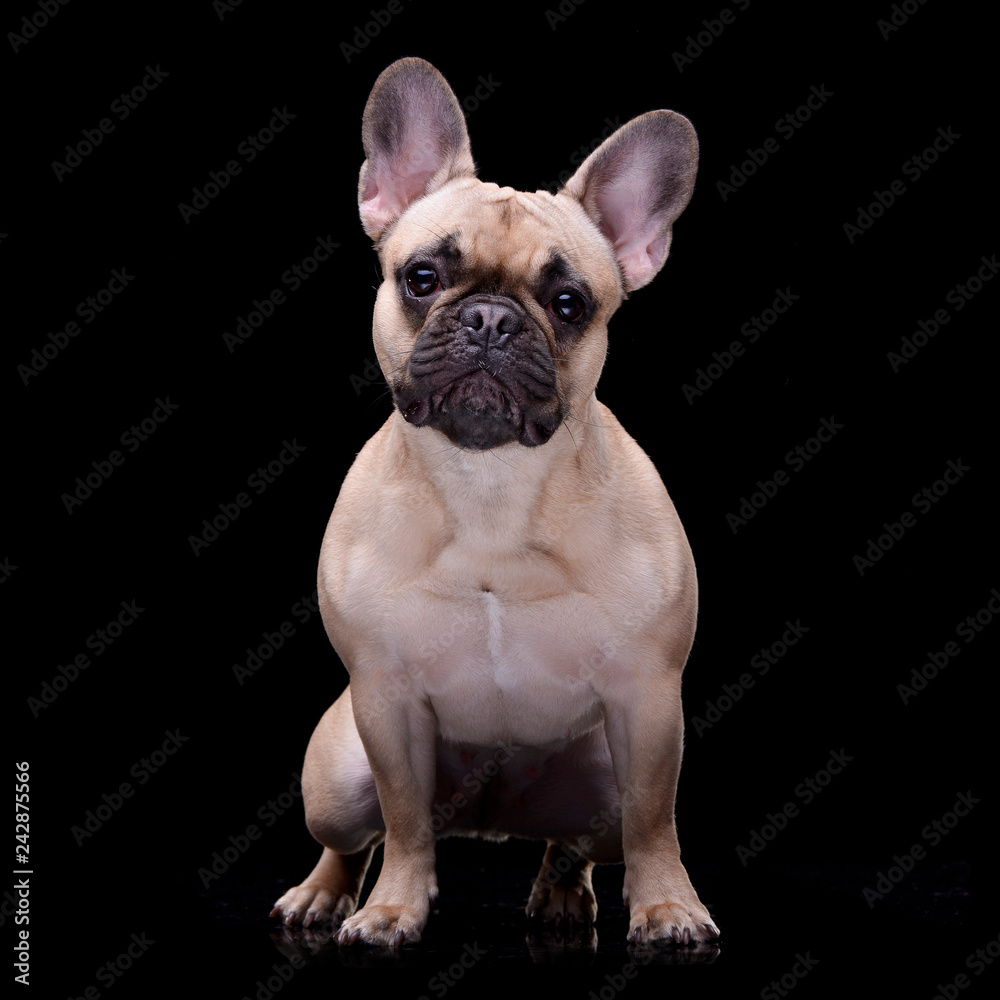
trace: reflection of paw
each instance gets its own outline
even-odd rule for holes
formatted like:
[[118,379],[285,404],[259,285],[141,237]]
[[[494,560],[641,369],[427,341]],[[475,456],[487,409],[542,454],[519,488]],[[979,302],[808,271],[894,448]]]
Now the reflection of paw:
[[564,922],[560,928],[550,924],[533,924],[526,936],[526,942],[532,961],[536,964],[564,961],[568,955],[580,953],[596,953],[598,940],[597,931],[593,924],[569,924]]
[[332,923],[335,928],[354,911],[355,901],[349,895],[332,893],[322,885],[311,885],[304,883],[289,890],[275,903],[270,915],[271,917],[280,916],[286,926],[301,924],[304,928],[325,923]]
[[359,942],[367,944],[401,947],[405,942],[419,942],[427,917],[427,909],[421,912],[414,908],[402,906],[373,905],[369,904],[354,915],[345,920],[335,938],[337,944],[350,945]]
[[539,919],[546,923],[553,922],[558,929],[564,922],[570,929],[574,924],[586,925],[593,923],[597,914],[597,901],[589,879],[574,886],[567,887],[536,881],[533,886],[526,908],[526,913],[531,920]]
[[680,945],[689,945],[701,942],[713,943],[721,937],[721,933],[712,921],[709,913],[696,899],[689,903],[669,903],[632,909],[628,939],[637,945],[654,941],[670,942]]
[[308,930],[301,927],[283,926],[269,935],[277,950],[288,959],[310,959],[324,955],[330,950],[333,931],[329,925],[322,925],[316,922]]

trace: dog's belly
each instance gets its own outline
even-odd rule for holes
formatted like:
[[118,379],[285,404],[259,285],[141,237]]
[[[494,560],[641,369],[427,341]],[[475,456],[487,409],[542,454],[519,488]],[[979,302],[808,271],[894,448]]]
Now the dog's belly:
[[586,836],[600,846],[595,848],[602,861],[618,861],[621,807],[608,747],[601,727],[556,749],[540,749],[512,742],[490,747],[438,742],[436,788],[431,817],[432,828],[439,834],[470,834],[575,840]]

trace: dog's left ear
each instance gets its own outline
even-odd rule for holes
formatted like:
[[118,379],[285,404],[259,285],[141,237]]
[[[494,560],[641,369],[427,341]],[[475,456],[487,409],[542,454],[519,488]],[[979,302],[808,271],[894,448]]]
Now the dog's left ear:
[[672,225],[686,206],[693,191],[698,160],[698,142],[693,126],[686,118],[672,111],[660,110],[639,116],[617,130],[588,157],[562,190],[579,201],[610,242],[624,278],[626,292],[637,289],[651,281],[665,263],[671,239]]
[[366,159],[361,168],[358,193],[360,215],[365,231],[376,241],[409,204],[434,191],[453,177],[476,174],[462,108],[454,93],[438,70],[420,58],[404,58],[391,65],[378,77],[365,108],[362,135]]

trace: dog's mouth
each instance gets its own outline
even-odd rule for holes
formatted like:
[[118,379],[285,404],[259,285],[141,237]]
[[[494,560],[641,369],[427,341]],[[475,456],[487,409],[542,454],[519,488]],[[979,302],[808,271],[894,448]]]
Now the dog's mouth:
[[561,421],[558,408],[551,414],[539,414],[534,406],[525,406],[518,398],[518,393],[486,369],[478,369],[453,379],[440,388],[409,402],[405,399],[396,399],[403,417],[414,426],[432,426],[446,434],[453,443],[465,448],[484,450],[515,441],[530,447],[542,445],[549,440]]

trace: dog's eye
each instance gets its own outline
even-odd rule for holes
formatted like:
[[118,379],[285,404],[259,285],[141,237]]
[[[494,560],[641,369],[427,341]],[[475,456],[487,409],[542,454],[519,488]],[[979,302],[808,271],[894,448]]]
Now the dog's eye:
[[573,325],[582,319],[586,311],[586,304],[580,296],[572,292],[566,291],[555,296],[549,305],[549,309],[560,319]]
[[440,288],[440,282],[436,271],[429,267],[417,265],[407,271],[405,278],[406,285],[411,294],[418,297],[427,296]]

